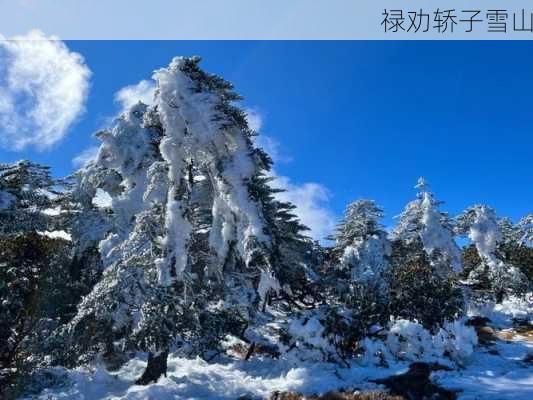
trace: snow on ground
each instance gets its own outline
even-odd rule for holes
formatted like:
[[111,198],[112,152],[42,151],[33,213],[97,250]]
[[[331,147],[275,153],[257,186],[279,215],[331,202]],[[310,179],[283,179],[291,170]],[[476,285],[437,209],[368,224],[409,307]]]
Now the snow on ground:
[[170,356],[168,376],[149,386],[133,386],[133,381],[141,375],[146,363],[139,359],[132,360],[116,374],[109,374],[101,368],[94,372],[82,369],[67,372],[71,381],[70,386],[54,389],[46,389],[38,398],[43,400],[56,399],[88,400],[93,399],[117,400],[122,399],[156,399],[160,400],[175,399],[206,399],[235,400],[241,396],[246,395],[261,399],[267,398],[275,391],[296,391],[308,394],[325,392],[341,387],[375,388],[376,385],[364,381],[368,379],[382,378],[407,369],[407,364],[399,364],[389,369],[369,367],[362,368],[355,365],[350,369],[342,368],[338,365],[325,363],[303,363],[298,366],[269,359],[257,359],[249,361],[231,361],[214,364],[210,364],[200,359],[188,359]]
[[[112,400],[125,399],[129,400],[205,399],[234,400],[244,395],[249,395],[253,398],[266,399],[275,391],[297,391],[305,394],[322,393],[339,388],[358,388],[364,390],[377,388],[367,380],[385,377],[406,371],[409,363],[395,363],[388,368],[362,367],[354,363],[350,369],[327,363],[306,363],[296,366],[267,359],[246,361],[229,361],[225,363],[210,364],[200,359],[188,359],[170,356],[168,376],[149,386],[137,386],[132,383],[141,375],[145,365],[144,361],[138,358],[131,361],[117,373],[109,373],[100,368],[93,372],[86,369],[67,371],[71,382],[65,387],[45,390],[38,398],[43,400],[60,399],[85,400],[98,399]],[[459,399],[502,399],[527,400],[533,397],[533,367],[524,365],[521,360],[527,351],[533,351],[532,345],[516,344],[498,344],[499,357],[481,350],[464,370],[434,372],[432,376],[435,383],[453,390],[460,390]]]
[[533,343],[517,342],[513,343],[497,342],[494,349],[500,354],[490,354],[486,348],[479,348],[467,367],[463,370],[447,372],[443,371],[433,373],[432,377],[434,382],[451,390],[461,390],[458,397],[462,400],[487,399],[494,399],[503,400],[507,399],[520,400],[533,399],[533,364],[527,364],[522,361],[525,355],[533,352]]
[[[109,373],[102,368],[67,370],[57,369],[57,374],[65,374],[68,378],[63,386],[44,390],[37,399],[44,400],[62,399],[81,400],[139,400],[202,399],[235,400],[244,395],[259,399],[268,398],[274,391],[296,391],[305,394],[323,393],[338,388],[355,388],[363,390],[375,389],[376,385],[368,381],[406,372],[410,362],[389,362],[389,368],[360,365],[352,361],[350,369],[332,363],[306,362],[296,363],[290,359],[276,360],[268,358],[254,358],[249,361],[244,361],[221,357],[217,363],[208,363],[198,358],[192,359],[170,355],[168,376],[149,386],[138,386],[133,383],[143,372],[146,360],[141,356],[132,360],[116,373]],[[459,400],[495,399],[529,400],[533,398],[533,364],[522,361],[527,354],[533,354],[533,343],[517,335],[512,341],[497,341],[491,346],[477,346],[474,353],[463,366],[450,371],[433,372],[432,379],[435,383],[451,390],[457,390]],[[532,302],[510,299],[500,305],[471,309],[468,314],[486,316],[492,319],[494,327],[503,329],[511,327],[513,317],[527,318],[531,321],[533,314]]]

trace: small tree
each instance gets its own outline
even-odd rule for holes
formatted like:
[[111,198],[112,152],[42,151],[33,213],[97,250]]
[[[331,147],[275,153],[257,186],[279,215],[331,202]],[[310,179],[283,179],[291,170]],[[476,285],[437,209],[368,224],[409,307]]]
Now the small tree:
[[383,280],[383,275],[387,272],[391,250],[387,235],[379,221],[384,216],[382,211],[372,200],[359,200],[349,205],[346,210],[345,217],[337,229],[334,251],[339,259],[339,268],[349,270],[352,281],[373,286],[379,288],[386,284]]
[[341,358],[353,356],[360,340],[368,334],[373,326],[386,324],[388,317],[388,293],[389,287],[388,276],[391,248],[385,232],[379,221],[384,216],[382,211],[372,200],[359,200],[348,205],[345,215],[332,239],[336,241],[331,253],[331,268],[325,271],[322,284],[325,301],[325,333],[334,344]]
[[399,222],[393,234],[391,265],[390,311],[392,315],[410,319],[416,319],[425,326],[432,329],[445,320],[455,318],[461,310],[462,302],[461,292],[455,286],[454,275],[462,270],[461,254],[454,238],[453,224],[446,213],[439,211],[440,201],[434,199],[434,195],[428,191],[428,183],[421,177],[416,186],[419,191],[417,199],[409,203],[399,218]]
[[486,205],[475,205],[457,217],[456,228],[459,233],[466,234],[475,246],[481,262],[469,273],[469,279],[474,283],[483,284],[495,292],[497,301],[501,301],[506,293],[511,292],[520,293],[527,290],[527,278],[514,266],[506,262],[498,250],[501,245],[511,245],[517,241],[517,231],[509,221],[499,221],[494,210]]

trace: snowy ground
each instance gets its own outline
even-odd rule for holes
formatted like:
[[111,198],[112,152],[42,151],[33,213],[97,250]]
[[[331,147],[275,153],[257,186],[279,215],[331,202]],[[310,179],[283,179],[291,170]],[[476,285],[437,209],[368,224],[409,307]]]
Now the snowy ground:
[[[67,385],[45,390],[38,399],[77,399],[81,400],[102,399],[155,399],[159,400],[176,399],[236,399],[244,395],[260,399],[268,398],[273,391],[296,391],[305,394],[321,393],[340,388],[373,389],[377,387],[368,380],[381,378],[407,371],[409,362],[393,362],[388,368],[361,366],[354,362],[350,368],[344,368],[337,365],[325,363],[301,363],[297,365],[288,361],[278,361],[267,358],[256,358],[247,362],[229,359],[211,364],[199,359],[189,359],[171,356],[169,360],[169,374],[157,383],[146,387],[133,385],[133,381],[142,374],[145,364],[141,357],[133,360],[116,373],[109,373],[102,369],[91,370],[83,369],[64,371],[68,376]],[[492,347],[478,346],[466,365],[449,372],[441,371],[432,373],[432,380],[443,387],[458,391],[459,399],[498,399],[529,400],[533,398],[533,363],[527,364],[523,360],[527,354],[533,354],[533,343],[517,335],[512,341],[497,341]],[[487,306],[482,310],[471,310],[470,313],[482,314],[491,318],[496,328],[509,328],[513,317],[531,317],[533,309],[532,303],[508,302],[496,307]]]

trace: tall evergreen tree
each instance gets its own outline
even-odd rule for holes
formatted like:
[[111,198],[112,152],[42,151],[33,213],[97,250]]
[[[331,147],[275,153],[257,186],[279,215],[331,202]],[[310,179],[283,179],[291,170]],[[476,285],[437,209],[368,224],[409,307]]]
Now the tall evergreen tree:
[[[175,58],[169,66],[154,73],[157,85],[154,106],[135,105],[119,118],[113,128],[97,135],[103,142],[96,161],[85,170],[81,185],[104,190],[112,197],[112,229],[99,246],[105,268],[102,279],[82,303],[71,328],[76,335],[92,339],[86,343],[95,343],[95,326],[111,327],[113,334],[100,338],[105,349],[114,348],[119,339],[124,349],[138,349],[150,352],[148,368],[138,383],[149,383],[166,371],[166,356],[178,337],[196,335],[196,341],[212,342],[208,336],[222,337],[221,326],[233,333],[240,331],[265,307],[271,295],[281,292],[280,278],[290,285],[295,272],[291,268],[300,258],[300,247],[308,249],[310,241],[300,233],[305,228],[291,215],[292,205],[275,201],[265,176],[272,162],[264,152],[254,147],[244,113],[232,104],[241,97],[233,93],[231,84],[199,69],[199,58]],[[201,341],[197,332],[208,332]],[[229,317],[234,323],[219,322]]]

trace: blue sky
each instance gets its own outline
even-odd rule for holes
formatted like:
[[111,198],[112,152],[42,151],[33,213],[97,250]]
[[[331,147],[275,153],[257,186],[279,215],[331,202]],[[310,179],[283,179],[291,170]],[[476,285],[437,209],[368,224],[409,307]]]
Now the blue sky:
[[116,91],[150,77],[153,70],[166,65],[175,55],[202,55],[204,68],[231,81],[245,98],[243,106],[256,111],[262,118],[262,132],[278,144],[279,158],[275,173],[290,179],[292,189],[311,181],[327,189],[330,199],[318,198],[319,206],[338,217],[348,202],[361,198],[373,198],[385,208],[387,225],[415,195],[414,184],[420,175],[426,176],[438,198],[446,202],[443,209],[456,213],[475,203],[487,203],[503,215],[516,219],[533,210],[533,97],[532,42],[341,42],[95,42],[65,42],[70,50],[81,54],[92,73],[84,112],[68,130],[62,140],[43,152],[31,146],[19,151],[0,149],[0,161],[8,162],[27,157],[51,165],[57,177],[73,172],[72,159],[85,149],[98,143],[91,137],[93,132],[105,126],[120,109],[114,98]]

